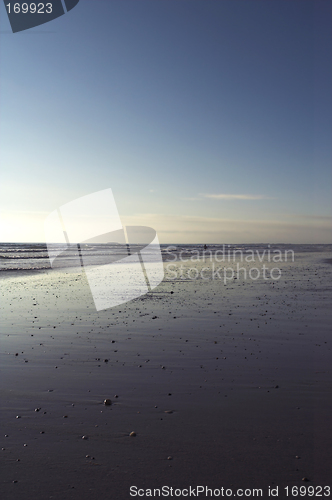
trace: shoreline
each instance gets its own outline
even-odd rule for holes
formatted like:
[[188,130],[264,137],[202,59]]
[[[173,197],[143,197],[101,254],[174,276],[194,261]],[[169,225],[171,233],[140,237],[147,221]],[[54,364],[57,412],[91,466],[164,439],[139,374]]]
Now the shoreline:
[[[183,488],[200,484],[215,488],[263,488],[266,499],[268,486],[301,486],[303,476],[309,479],[308,485],[328,485],[332,464],[329,452],[332,442],[330,423],[332,406],[328,390],[331,383],[331,267],[322,261],[324,255],[303,253],[294,263],[283,263],[283,273],[278,283],[237,280],[228,283],[199,280],[172,280],[169,275],[152,293],[111,309],[96,312],[83,274],[48,273],[1,281],[4,288],[2,306],[6,314],[1,336],[1,377],[3,472],[0,489],[7,500],[24,496],[38,500],[112,497],[122,499],[130,498],[129,487],[136,484],[140,488],[160,488],[163,484]],[[102,405],[105,398],[113,400],[110,407]]]

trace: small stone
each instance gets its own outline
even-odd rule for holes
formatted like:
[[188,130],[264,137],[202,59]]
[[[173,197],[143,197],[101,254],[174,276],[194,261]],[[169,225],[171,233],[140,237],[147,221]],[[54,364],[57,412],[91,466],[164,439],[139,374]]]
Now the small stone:
[[18,481],[17,480],[13,480],[12,483],[17,483]]
[[136,433],[133,431],[128,435],[131,437],[136,437]]
[[22,446],[26,447],[29,445],[25,444]]
[[66,415],[64,415],[63,418],[68,418],[68,416]]
[[35,410],[35,412],[39,412],[41,408],[35,408],[34,412]]
[[108,363],[109,360],[108,359],[104,359],[104,362],[107,363]]
[[118,398],[118,395],[114,395],[114,398]]
[[108,406],[112,404],[111,400],[109,399],[105,399],[104,401],[104,405]]
[[165,413],[170,414],[174,413],[173,412],[172,410],[166,410]]
[[295,456],[296,459],[300,459],[300,456]]
[[168,456],[167,458],[168,460],[172,460],[174,458],[172,456]]
[[304,477],[303,476],[302,481],[308,482],[310,480],[308,478]]
[[82,438],[83,440],[87,440],[88,438],[88,436],[87,435],[83,435]]
[[17,415],[16,418],[17,419],[21,418],[21,416]]
[[277,389],[280,387],[277,385],[274,387]]

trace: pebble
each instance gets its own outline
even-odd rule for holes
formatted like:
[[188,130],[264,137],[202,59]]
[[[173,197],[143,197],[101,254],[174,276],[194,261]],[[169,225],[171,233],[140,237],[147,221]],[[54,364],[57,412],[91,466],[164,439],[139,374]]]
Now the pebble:
[[104,401],[104,405],[108,406],[112,404],[111,400],[109,399],[105,399]]
[[88,438],[88,436],[87,435],[83,435],[82,438],[83,440],[87,440]]
[[310,480],[308,478],[304,477],[303,476],[302,481],[308,482]]
[[129,435],[129,436],[134,437],[136,437],[136,434],[133,430]]
[[174,458],[172,456],[168,456],[167,458],[168,460],[172,460]]

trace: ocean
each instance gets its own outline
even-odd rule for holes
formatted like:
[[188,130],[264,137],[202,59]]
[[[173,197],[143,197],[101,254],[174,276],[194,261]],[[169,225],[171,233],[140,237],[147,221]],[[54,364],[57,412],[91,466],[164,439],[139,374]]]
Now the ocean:
[[[203,257],[208,258],[212,255],[224,255],[226,260],[230,256],[242,254],[247,256],[251,251],[257,255],[270,254],[282,253],[293,250],[294,254],[312,252],[332,252],[332,245],[328,244],[271,244],[267,243],[249,244],[206,244],[170,244],[160,244],[163,261],[169,261]],[[8,274],[23,271],[38,271],[51,269],[47,247],[45,243],[0,243],[0,276],[4,277]],[[97,264],[106,263],[105,258],[117,261],[123,258],[123,245],[111,244],[91,244],[80,246]],[[77,248],[75,247],[72,251],[63,253],[57,267],[71,268],[77,264]],[[143,246],[131,245],[131,253],[140,250]],[[154,259],[155,251],[151,251],[151,259]]]

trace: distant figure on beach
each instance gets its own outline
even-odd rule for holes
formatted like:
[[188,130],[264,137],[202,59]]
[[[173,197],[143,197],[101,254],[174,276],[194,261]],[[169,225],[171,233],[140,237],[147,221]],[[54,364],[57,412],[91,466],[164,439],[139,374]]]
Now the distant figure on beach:
[[207,249],[207,245],[205,243],[204,245],[204,250],[206,250]]

